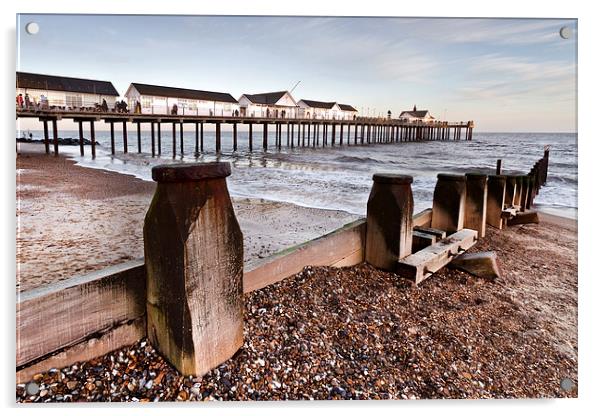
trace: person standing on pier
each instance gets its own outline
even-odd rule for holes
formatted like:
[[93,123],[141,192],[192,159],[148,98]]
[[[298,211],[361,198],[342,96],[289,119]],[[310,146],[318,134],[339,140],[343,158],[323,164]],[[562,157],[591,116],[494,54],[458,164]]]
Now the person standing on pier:
[[27,92],[25,95],[24,102],[25,100],[25,108],[30,108],[31,104],[30,98]]
[[108,112],[108,105],[105,99],[102,100],[101,108],[103,112]]
[[40,105],[41,109],[47,109],[48,107],[48,100],[46,96],[45,95],[41,95],[40,98]]
[[18,107],[21,108],[23,107],[23,104],[24,102],[22,94],[18,94],[18,96],[16,98],[16,102]]

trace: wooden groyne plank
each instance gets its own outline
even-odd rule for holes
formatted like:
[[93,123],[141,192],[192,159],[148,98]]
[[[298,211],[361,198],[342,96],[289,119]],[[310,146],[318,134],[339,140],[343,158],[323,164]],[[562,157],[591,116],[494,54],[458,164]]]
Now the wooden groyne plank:
[[302,271],[305,266],[314,266],[353,265],[363,261],[364,255],[366,220],[360,219],[321,237],[299,245],[295,246],[266,258],[251,263],[246,269],[243,276],[243,291],[247,293],[267,286]]
[[397,272],[403,277],[411,278],[417,284],[429,277],[450,262],[454,256],[463,252],[471,247],[476,243],[478,236],[478,231],[467,229],[463,229],[432,245],[399,261]]
[[[135,260],[82,276],[63,281],[41,288],[17,294],[16,317],[17,338],[16,359],[17,367],[25,366],[56,352],[84,341],[93,335],[113,328],[122,323],[135,320],[144,316],[146,299],[146,275],[143,260]],[[131,338],[120,340],[115,337],[110,343],[111,347],[121,344],[126,345]]]

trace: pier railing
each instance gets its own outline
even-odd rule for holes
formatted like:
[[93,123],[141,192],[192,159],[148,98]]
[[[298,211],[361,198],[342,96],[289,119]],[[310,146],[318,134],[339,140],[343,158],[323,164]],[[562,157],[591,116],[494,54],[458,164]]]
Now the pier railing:
[[41,288],[17,294],[17,381],[23,383],[39,372],[94,358],[147,337],[156,348],[183,373],[200,375],[229,358],[242,340],[242,324],[241,305],[243,293],[260,289],[299,272],[306,266],[351,266],[365,261],[378,268],[392,271],[419,284],[470,248],[486,231],[486,224],[501,229],[510,225],[538,222],[537,212],[532,210],[534,199],[547,179],[549,151],[546,147],[543,157],[535,163],[528,174],[512,175],[473,173],[462,175],[439,174],[431,208],[413,215],[412,176],[385,174],[376,175],[367,206],[367,218],[359,220],[323,236],[242,266],[242,240],[224,178],[230,173],[228,163],[168,165],[153,168],[153,177],[158,183],[156,194],[145,221],[145,258],[115,266],[81,277],[76,277]]

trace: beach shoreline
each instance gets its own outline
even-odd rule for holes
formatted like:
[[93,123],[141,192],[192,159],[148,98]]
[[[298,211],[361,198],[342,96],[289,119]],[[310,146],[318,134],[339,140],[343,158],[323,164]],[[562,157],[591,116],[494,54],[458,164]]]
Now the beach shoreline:
[[[144,217],[157,184],[116,172],[79,166],[72,160],[62,155],[56,156],[43,154],[43,146],[21,146],[16,160],[17,174],[17,290],[22,291],[87,273],[127,261],[143,257],[143,242],[142,235]],[[294,245],[316,238],[355,220],[358,216],[346,212],[303,207],[288,203],[267,200],[235,197],[232,203],[244,236],[245,262],[263,258]]]

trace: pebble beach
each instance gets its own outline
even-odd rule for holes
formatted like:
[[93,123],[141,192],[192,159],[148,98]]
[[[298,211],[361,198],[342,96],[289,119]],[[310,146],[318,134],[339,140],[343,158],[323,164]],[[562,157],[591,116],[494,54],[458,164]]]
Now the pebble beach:
[[[16,386],[17,402],[126,401],[132,402],[254,400],[366,400],[468,398],[536,398],[577,397],[577,295],[576,230],[574,222],[544,216],[541,224],[512,227],[502,232],[491,229],[470,251],[496,249],[503,277],[493,282],[477,278],[461,271],[444,268],[417,287],[393,274],[381,272],[365,264],[347,268],[307,267],[303,272],[245,296],[245,344],[233,357],[201,378],[183,377],[144,340],[96,359],[33,376],[33,385],[20,384]],[[27,394],[33,386],[37,394]]]

